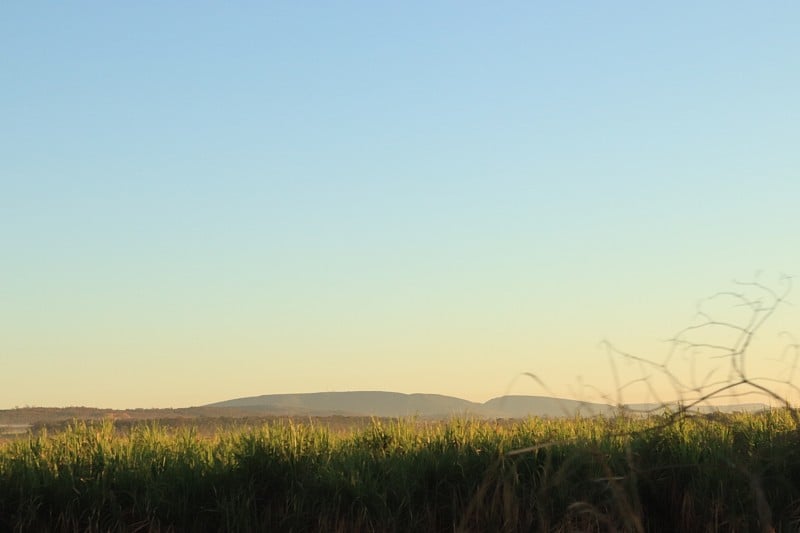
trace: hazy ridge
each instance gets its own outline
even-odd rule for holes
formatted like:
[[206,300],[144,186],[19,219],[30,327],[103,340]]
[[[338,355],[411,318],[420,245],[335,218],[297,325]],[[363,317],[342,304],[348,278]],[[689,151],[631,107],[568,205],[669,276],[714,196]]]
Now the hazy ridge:
[[[443,418],[462,415],[490,418],[524,418],[530,416],[545,416],[549,417],[607,415],[613,414],[618,409],[608,404],[596,403],[542,396],[522,395],[506,395],[491,399],[482,404],[450,396],[431,394],[408,394],[379,391],[351,391],[347,392],[329,392],[265,395],[233,399],[209,404],[203,407],[245,410],[254,414],[327,416],[331,415],[392,417],[415,416],[430,418]],[[765,404],[752,403],[716,407],[702,406],[697,411],[754,411],[766,408]],[[658,409],[658,404],[634,404],[628,408],[635,411],[648,411]]]
[[[201,406],[177,408],[113,409],[90,407],[28,407],[0,410],[0,434],[9,432],[18,425],[64,422],[72,420],[89,420],[112,419],[127,423],[139,420],[168,420],[190,422],[194,419],[231,419],[289,417],[375,417],[384,418],[417,417],[432,419],[442,419],[461,416],[483,418],[570,417],[577,416],[609,415],[619,412],[617,408],[607,404],[586,402],[552,397],[525,395],[507,395],[494,398],[481,404],[455,397],[435,394],[409,394],[380,391],[351,391],[264,395],[226,400]],[[694,410],[701,412],[759,411],[769,406],[759,403],[716,406],[701,406]],[[625,407],[634,412],[656,412],[663,407],[656,404],[632,404]],[[678,403],[668,405],[673,410],[677,409]]]

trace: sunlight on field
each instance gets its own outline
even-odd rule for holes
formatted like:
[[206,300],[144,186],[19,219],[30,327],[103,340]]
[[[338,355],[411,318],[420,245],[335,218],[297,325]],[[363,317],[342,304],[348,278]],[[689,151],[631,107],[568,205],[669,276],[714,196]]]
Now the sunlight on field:
[[786,410],[761,413],[691,417],[678,413],[649,418],[535,419],[514,422],[457,420],[442,423],[385,420],[334,430],[309,422],[276,421],[262,426],[220,429],[202,434],[192,427],[172,429],[150,422],[119,429],[112,423],[74,424],[61,431],[42,433],[0,445],[0,527],[12,530],[118,530],[135,525],[146,528],[341,531],[391,530],[460,531],[470,530],[543,531],[602,531],[609,527],[633,531],[703,530],[724,523],[737,530],[790,525],[800,518],[793,503],[800,498],[797,414]]

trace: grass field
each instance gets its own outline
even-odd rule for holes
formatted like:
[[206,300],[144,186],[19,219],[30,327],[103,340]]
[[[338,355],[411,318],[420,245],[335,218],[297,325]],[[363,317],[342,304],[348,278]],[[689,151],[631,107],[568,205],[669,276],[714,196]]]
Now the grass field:
[[377,421],[349,429],[334,429],[308,422],[276,421],[256,427],[224,428],[211,435],[189,427],[169,428],[146,422],[121,428],[111,423],[75,423],[57,432],[44,431],[0,444],[0,530],[40,531],[665,531],[797,531],[800,524],[800,438],[794,418],[787,411],[708,417],[686,417],[538,419],[510,422],[455,420],[445,423],[414,421]]

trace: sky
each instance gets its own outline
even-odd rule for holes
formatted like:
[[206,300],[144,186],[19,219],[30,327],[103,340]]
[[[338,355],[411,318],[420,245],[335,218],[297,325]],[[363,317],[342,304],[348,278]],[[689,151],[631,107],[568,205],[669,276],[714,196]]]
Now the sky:
[[[755,281],[782,291],[781,275],[800,275],[800,97],[800,5],[796,2],[348,2],[8,2],[0,12],[0,406],[183,407],[260,394],[358,390],[436,393],[482,401],[505,394],[549,394],[587,400],[593,393],[616,394],[612,359],[602,341],[652,360],[662,360],[676,331],[695,322],[698,301],[719,291],[739,290],[732,280]],[[751,345],[747,371],[788,380],[785,362],[774,362],[790,331],[800,337],[800,309],[782,304]],[[669,370],[685,376],[695,355],[683,354]],[[644,401],[646,392],[629,389],[624,400]],[[618,371],[635,378],[642,368],[621,364]]]

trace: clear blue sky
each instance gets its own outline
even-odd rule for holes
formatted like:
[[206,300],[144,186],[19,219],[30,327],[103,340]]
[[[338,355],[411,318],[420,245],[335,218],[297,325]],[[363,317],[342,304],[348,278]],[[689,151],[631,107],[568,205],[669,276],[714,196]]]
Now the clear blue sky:
[[[800,232],[800,6],[797,2],[607,3],[342,2],[338,3],[56,2],[5,2],[0,12],[0,405],[185,406],[256,394],[336,390],[387,390],[451,394],[480,401],[506,393],[542,394],[533,381],[513,380],[520,372],[536,372],[557,394],[574,397],[577,378],[609,391],[607,358],[597,342],[608,337],[624,348],[660,357],[667,347],[660,341],[691,321],[696,300],[756,272],[800,274]],[[800,335],[798,309],[787,307],[778,321]]]

